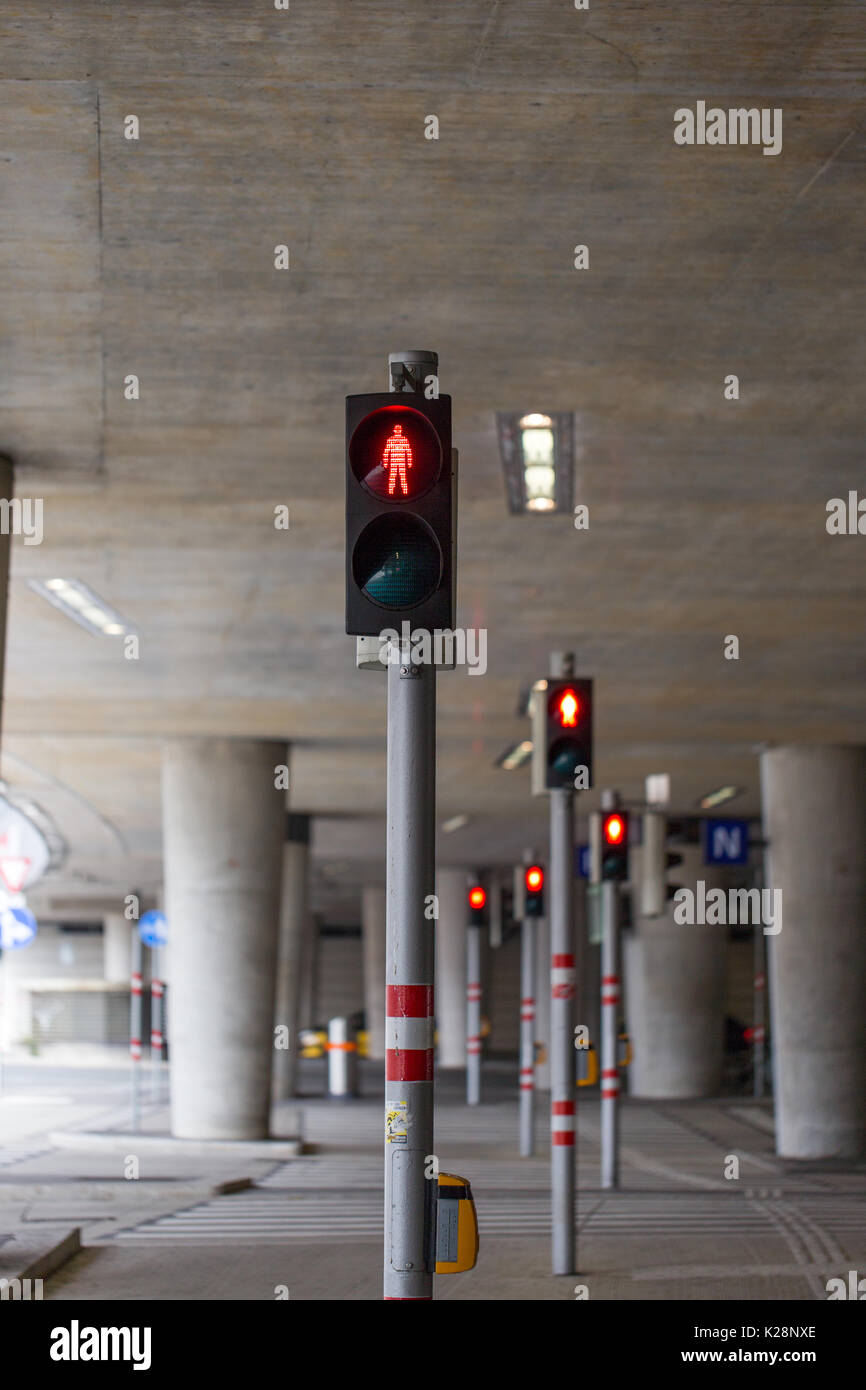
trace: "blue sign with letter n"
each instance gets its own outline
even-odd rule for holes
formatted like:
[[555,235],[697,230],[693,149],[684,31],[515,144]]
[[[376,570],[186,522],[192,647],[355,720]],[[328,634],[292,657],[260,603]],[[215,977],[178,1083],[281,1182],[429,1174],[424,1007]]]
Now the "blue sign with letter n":
[[749,828],[747,820],[733,820],[711,819],[703,822],[704,864],[744,864],[748,862],[749,842]]

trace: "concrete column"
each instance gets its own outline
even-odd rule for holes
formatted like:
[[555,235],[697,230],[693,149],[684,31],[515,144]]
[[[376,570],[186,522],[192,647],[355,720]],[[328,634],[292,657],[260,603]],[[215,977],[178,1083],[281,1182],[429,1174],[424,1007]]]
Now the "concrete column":
[[[633,1047],[633,1059],[627,1073],[630,1094],[644,1098],[673,1099],[714,1095],[722,1079],[724,1052],[724,996],[727,925],[676,924],[672,902],[664,916],[655,919],[637,918],[637,928],[623,934],[624,973],[628,981],[627,1024]],[[707,890],[721,885],[722,874],[711,866],[703,867],[700,845],[684,845],[676,850],[684,856],[678,871],[680,884],[695,893],[698,880],[703,880]]]
[[436,923],[436,978],[434,1000],[438,1038],[438,1063],[441,1068],[464,1068],[466,1057],[466,948],[468,871],[463,868],[437,869],[436,885],[440,914]]
[[771,1043],[775,1056],[777,1152],[788,1158],[858,1157],[866,1152],[866,820],[866,746],[776,748],[762,754],[762,782],[765,837],[769,840],[769,887],[781,894],[781,931],[764,936],[769,948]]
[[163,757],[163,810],[166,911],[172,934],[172,987],[169,993],[169,1034],[172,1040],[172,1134],[178,1138],[258,1140],[268,1136],[273,1048],[273,1022],[286,792],[275,788],[275,766],[287,764],[287,745],[269,741],[204,738],[168,743]]
[[275,1016],[275,1027],[288,1029],[288,1049],[276,1045],[278,1038],[275,1033],[273,1076],[273,1096],[276,1101],[295,1095],[299,1050],[298,1032],[300,1027],[298,1019],[301,989],[301,966],[304,934],[310,929],[308,896],[309,816],[289,814],[286,819],[286,836],[282,856],[282,877]]
[[123,982],[128,985],[130,980],[131,964],[131,939],[133,931],[137,924],[120,913],[106,914],[103,923],[103,972],[106,982]]
[[[2,696],[4,684],[5,652],[8,584],[11,542],[11,535],[8,529],[6,533],[0,532],[0,710],[2,710]],[[14,469],[11,459],[0,453],[0,497],[12,503],[14,492]]]
[[386,958],[386,894],[384,888],[368,885],[363,888],[361,905],[364,987],[364,1002],[368,1040],[368,1057],[379,1061],[385,1061],[385,980]]

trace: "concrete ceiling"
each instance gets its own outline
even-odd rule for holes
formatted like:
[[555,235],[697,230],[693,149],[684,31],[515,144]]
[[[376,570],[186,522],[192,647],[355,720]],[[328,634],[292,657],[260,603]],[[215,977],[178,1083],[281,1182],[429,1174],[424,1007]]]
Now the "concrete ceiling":
[[[97,895],[160,883],[160,742],[201,732],[291,739],[293,808],[317,813],[318,901],[341,914],[362,878],[380,873],[384,795],[384,681],[353,669],[354,642],[343,633],[343,394],[387,387],[387,352],[405,346],[437,349],[460,448],[459,624],[488,628],[488,673],[440,677],[439,819],[464,811],[472,824],[442,841],[442,862],[504,862],[544,836],[545,803],[528,798],[528,773],[495,770],[494,757],[527,731],[516,711],[520,687],[546,671],[550,649],[571,648],[596,683],[596,781],[638,798],[646,772],[670,771],[677,810],[723,782],[746,789],[731,811],[759,810],[756,750],[765,741],[863,741],[864,538],[826,535],[826,500],[862,486],[865,29],[859,3],[617,3],[579,12],[558,0],[426,6],[323,0],[277,12],[267,0],[5,2],[0,17],[0,445],[16,462],[18,495],[44,498],[44,543],[13,543],[4,724],[4,777],[50,811],[71,847],[54,892]],[[577,532],[568,517],[508,516],[495,432],[496,410],[574,411],[578,446],[574,500],[590,506],[590,530]],[[673,111],[697,102],[783,108],[783,149],[675,146]],[[28,578],[80,577],[138,627],[141,659],[125,661],[119,641],[89,636],[27,588]],[[590,246],[590,271],[572,269],[574,244]],[[291,270],[273,269],[275,244],[290,246]],[[276,504],[290,506],[291,531],[273,529]],[[740,376],[741,400],[722,398],[727,373]],[[740,661],[723,659],[724,636],[739,635]],[[124,400],[126,374],[140,377],[141,400]],[[137,143],[122,136],[128,113],[141,121]],[[426,115],[439,116],[440,140],[424,139]]]

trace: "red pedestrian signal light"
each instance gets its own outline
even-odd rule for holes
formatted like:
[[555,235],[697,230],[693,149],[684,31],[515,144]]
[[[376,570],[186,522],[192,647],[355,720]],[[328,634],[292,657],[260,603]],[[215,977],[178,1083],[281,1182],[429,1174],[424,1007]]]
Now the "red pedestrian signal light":
[[626,881],[628,877],[628,834],[629,824],[628,813],[621,811],[613,811],[602,814],[602,881]]
[[555,711],[558,717],[560,725],[564,728],[576,728],[578,715],[580,707],[576,693],[573,689],[569,688],[560,693],[556,698]]
[[445,396],[428,400],[423,394],[396,392],[350,396],[346,402],[347,633],[374,636],[388,628],[397,629],[404,618],[421,630],[452,629],[454,613],[454,475],[451,445],[451,400]]
[[544,871],[540,865],[530,865],[525,871],[524,876],[525,898],[525,917],[541,917],[544,913]]

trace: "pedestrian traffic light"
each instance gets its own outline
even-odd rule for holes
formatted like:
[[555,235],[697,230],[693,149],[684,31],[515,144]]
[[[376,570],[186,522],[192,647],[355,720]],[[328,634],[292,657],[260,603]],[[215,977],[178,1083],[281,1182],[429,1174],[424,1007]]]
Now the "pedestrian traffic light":
[[404,620],[421,631],[453,629],[454,609],[456,507],[451,440],[451,397],[428,399],[420,393],[366,393],[346,398],[346,629],[349,634],[374,636],[386,629],[399,630]]
[[534,691],[533,724],[533,795],[552,789],[583,790],[592,786],[592,679],[547,680],[545,688]]
[[530,918],[538,918],[544,916],[544,869],[538,865],[532,865],[526,868],[524,875],[525,899],[525,917]]
[[601,874],[603,881],[626,881],[628,877],[628,813],[618,810],[602,813],[601,831],[602,851]]
[[477,883],[470,887],[468,894],[469,916],[470,925],[482,925],[484,921],[484,910],[486,905],[487,897],[485,889]]

